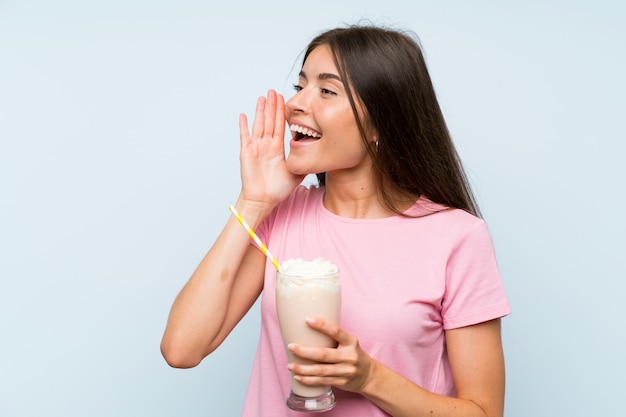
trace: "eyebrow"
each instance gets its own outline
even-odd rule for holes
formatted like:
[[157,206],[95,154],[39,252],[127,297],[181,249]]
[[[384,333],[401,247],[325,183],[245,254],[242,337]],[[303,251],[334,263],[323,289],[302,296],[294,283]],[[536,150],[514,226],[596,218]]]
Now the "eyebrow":
[[[320,73],[317,78],[320,80],[324,80],[333,79],[342,82],[341,78],[338,75],[330,73]],[[306,80],[308,79],[304,71],[300,71],[299,76],[305,79]]]

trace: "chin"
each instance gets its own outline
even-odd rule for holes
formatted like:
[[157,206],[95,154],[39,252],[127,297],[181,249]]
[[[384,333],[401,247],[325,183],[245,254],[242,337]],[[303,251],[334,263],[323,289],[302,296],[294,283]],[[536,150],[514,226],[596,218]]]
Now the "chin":
[[314,173],[307,170],[295,169],[289,169],[289,170],[292,174],[300,176],[302,175],[306,176],[307,175],[312,174]]
[[307,175],[313,173],[308,170],[302,168],[304,167],[295,164],[288,159],[287,158],[286,165],[287,168],[292,174],[297,175]]

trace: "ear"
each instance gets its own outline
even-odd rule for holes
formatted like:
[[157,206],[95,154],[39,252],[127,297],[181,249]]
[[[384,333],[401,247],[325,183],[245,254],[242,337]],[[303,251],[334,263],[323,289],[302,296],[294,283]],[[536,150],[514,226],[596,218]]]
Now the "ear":
[[369,138],[370,144],[374,149],[375,150],[379,149],[378,148],[379,140],[378,141],[378,136],[376,133],[372,133]]

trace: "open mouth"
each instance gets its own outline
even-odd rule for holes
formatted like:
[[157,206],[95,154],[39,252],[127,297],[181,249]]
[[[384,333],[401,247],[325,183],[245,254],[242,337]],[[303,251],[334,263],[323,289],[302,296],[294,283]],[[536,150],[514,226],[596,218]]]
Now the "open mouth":
[[288,127],[293,133],[293,138],[295,141],[306,140],[319,140],[322,136],[320,133],[308,128],[293,124]]

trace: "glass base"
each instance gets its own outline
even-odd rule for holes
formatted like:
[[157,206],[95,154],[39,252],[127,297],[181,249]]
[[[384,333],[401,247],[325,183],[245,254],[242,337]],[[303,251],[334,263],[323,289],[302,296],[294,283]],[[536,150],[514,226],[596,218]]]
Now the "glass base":
[[289,396],[286,401],[287,407],[295,411],[312,412],[322,412],[330,410],[335,406],[336,402],[334,394],[330,388],[327,392],[317,397],[303,397],[296,394],[291,391]]

